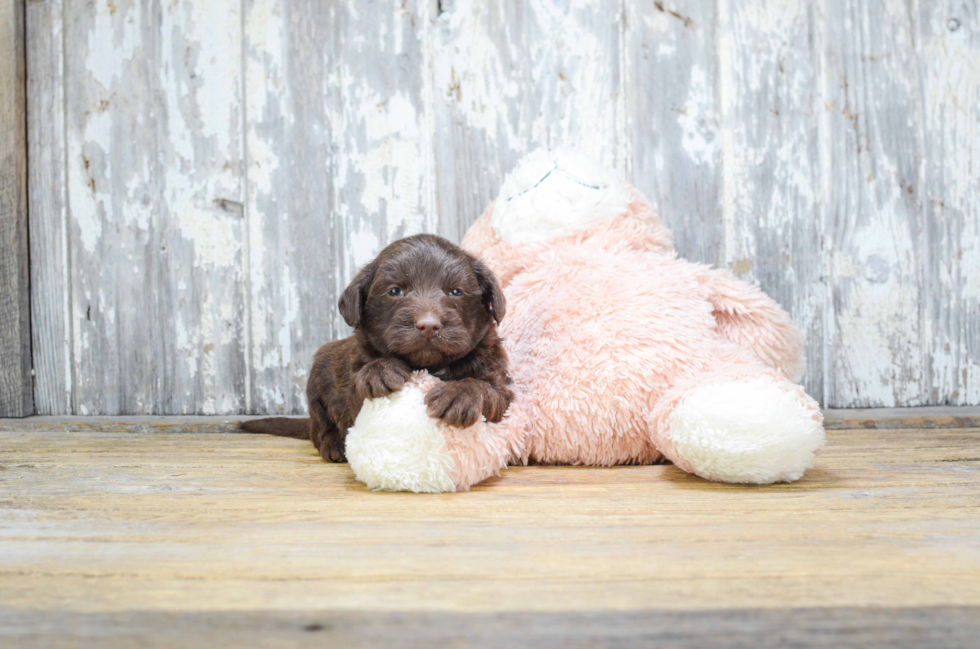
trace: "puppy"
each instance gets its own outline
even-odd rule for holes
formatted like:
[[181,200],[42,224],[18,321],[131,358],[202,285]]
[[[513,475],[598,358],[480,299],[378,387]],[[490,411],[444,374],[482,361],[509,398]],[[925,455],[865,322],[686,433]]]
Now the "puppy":
[[482,262],[442,237],[424,234],[398,240],[385,248],[376,259],[360,270],[339,300],[339,311],[354,331],[354,336],[325,344],[316,352],[307,385],[310,419],[272,418],[243,422],[239,427],[248,432],[310,438],[326,461],[345,462],[345,438],[365,399],[382,397],[400,389],[414,370],[424,369],[444,381],[425,395],[429,414],[457,427],[474,424],[481,414],[491,423],[501,420],[513,396],[507,371],[507,357],[495,328],[505,315],[505,299],[495,275]]

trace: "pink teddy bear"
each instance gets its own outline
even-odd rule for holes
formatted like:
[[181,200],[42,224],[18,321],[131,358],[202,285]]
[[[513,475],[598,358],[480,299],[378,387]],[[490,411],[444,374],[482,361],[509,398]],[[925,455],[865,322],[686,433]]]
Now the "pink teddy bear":
[[677,258],[670,233],[641,194],[589,160],[575,154],[538,151],[528,156],[506,180],[498,198],[468,232],[462,246],[487,262],[499,278],[507,301],[507,314],[499,328],[509,355],[515,398],[502,422],[493,425],[481,421],[466,429],[453,428],[427,416],[422,395],[439,380],[421,372],[391,397],[366,401],[347,438],[347,456],[357,478],[373,489],[432,492],[465,490],[513,464],[560,464],[605,466],[670,462],[710,481],[763,484],[798,480],[826,443],[819,406],[797,383],[804,367],[802,336],[784,311],[766,294],[726,272]]

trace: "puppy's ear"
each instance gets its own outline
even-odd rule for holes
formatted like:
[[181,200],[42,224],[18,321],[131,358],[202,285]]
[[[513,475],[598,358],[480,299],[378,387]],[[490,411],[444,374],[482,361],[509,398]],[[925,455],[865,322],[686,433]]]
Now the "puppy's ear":
[[373,281],[378,265],[376,259],[360,270],[343,293],[339,300],[338,306],[341,314],[348,325],[355,329],[360,323],[362,312],[366,302],[368,289]]
[[473,268],[478,280],[483,296],[483,302],[494,318],[497,323],[500,323],[504,317],[506,310],[506,301],[502,290],[496,277],[486,264],[479,260],[474,262]]

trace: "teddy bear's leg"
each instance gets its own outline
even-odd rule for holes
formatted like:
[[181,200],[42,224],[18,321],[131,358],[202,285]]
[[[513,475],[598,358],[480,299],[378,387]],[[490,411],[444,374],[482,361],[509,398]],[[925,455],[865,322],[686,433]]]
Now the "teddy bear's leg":
[[448,449],[455,459],[456,469],[454,476],[457,491],[467,490],[472,486],[480,483],[492,476],[498,475],[508,464],[517,463],[523,464],[527,461],[525,419],[519,405],[515,403],[510,406],[502,422],[490,424],[481,421],[466,429],[441,425],[445,435]]
[[650,419],[655,443],[661,452],[680,468],[709,480],[734,483],[765,484],[798,480],[823,448],[825,441],[822,417],[817,403],[799,386],[789,382],[774,370],[736,364],[676,386],[665,394],[654,407]]
[[781,372],[783,376],[794,382],[801,380],[805,369],[804,342],[802,335],[785,310],[759,288],[736,278],[728,270],[704,268],[701,272],[701,281],[712,307],[718,330],[722,337],[742,348],[751,350],[764,364]]
[[346,455],[356,477],[372,489],[389,491],[438,492],[463,491],[497,473],[514,457],[521,457],[520,447],[522,438],[519,422],[511,409],[500,424],[491,424],[481,421],[465,429],[449,426],[427,415],[424,394],[439,382],[425,373],[417,373],[402,389],[388,397],[365,401],[353,427],[349,430],[346,441]]

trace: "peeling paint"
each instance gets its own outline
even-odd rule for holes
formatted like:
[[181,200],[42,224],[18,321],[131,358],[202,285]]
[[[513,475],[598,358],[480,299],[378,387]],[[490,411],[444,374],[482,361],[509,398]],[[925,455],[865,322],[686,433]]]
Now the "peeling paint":
[[921,128],[924,145],[924,161],[920,183],[925,219],[923,235],[926,246],[924,250],[923,299],[925,303],[922,334],[928,345],[924,350],[931,360],[928,378],[930,402],[960,405],[980,403],[980,161],[980,13],[963,5],[953,10],[941,5],[922,5],[917,43],[919,68],[922,72],[922,104]]
[[690,80],[687,99],[678,119],[678,123],[683,130],[682,146],[687,155],[695,162],[701,164],[713,159],[718,145],[713,124],[715,104],[713,90],[709,84],[707,75],[701,67],[693,67],[690,72]]
[[980,45],[977,12],[904,3],[695,0],[681,4],[574,0],[562,3],[460,0],[439,10],[430,3],[379,3],[255,0],[249,3],[176,0],[147,13],[142,5],[66,2],[64,69],[66,232],[64,326],[69,335],[58,385],[69,385],[71,406],[79,413],[303,412],[309,361],[317,346],[348,331],[336,309],[337,297],[352,275],[393,238],[433,230],[458,240],[495,195],[504,176],[524,153],[540,146],[575,147],[617,169],[658,204],[685,257],[730,268],[760,285],[789,310],[808,338],[806,386],[833,406],[980,403]]
[[241,50],[239,3],[183,1],[161,7],[158,13],[146,14],[139,5],[82,5],[67,7],[65,13],[76,17],[65,33],[65,48],[80,55],[66,58],[67,189],[72,227],[68,237],[73,295],[73,404],[91,414],[207,413],[219,390],[231,394],[232,413],[241,409],[241,290],[239,286],[242,226],[238,217],[217,207],[215,199],[241,203],[242,108],[238,99],[241,63],[226,52]]

